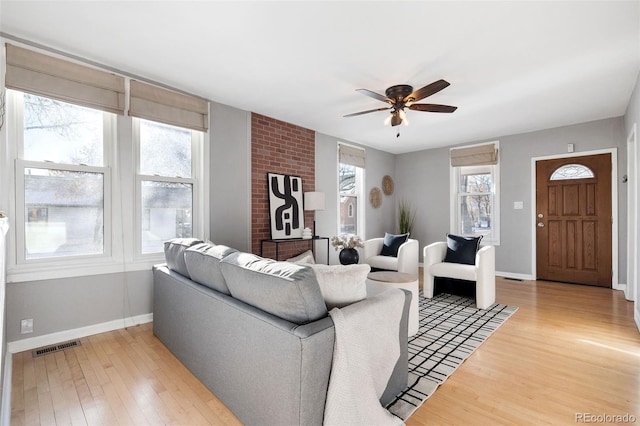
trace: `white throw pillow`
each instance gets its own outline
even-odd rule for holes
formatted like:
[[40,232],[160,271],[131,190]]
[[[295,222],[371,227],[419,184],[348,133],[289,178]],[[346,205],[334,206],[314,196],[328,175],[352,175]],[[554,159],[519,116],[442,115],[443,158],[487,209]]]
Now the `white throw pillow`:
[[311,250],[308,250],[298,255],[288,259],[286,259],[286,261],[300,264],[315,264],[315,262],[313,254]]
[[332,265],[314,264],[310,265],[315,273],[323,297],[328,310],[330,310],[336,307],[340,308],[359,301],[365,299],[367,295],[366,288],[366,279],[370,271],[370,267],[368,264],[342,265]]

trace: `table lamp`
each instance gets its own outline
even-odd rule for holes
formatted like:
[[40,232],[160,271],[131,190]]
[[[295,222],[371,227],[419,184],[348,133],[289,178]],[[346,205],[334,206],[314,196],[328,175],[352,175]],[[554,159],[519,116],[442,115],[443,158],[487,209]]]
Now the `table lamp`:
[[314,211],[313,237],[314,239],[318,238],[316,231],[315,211],[323,211],[325,208],[325,196],[324,192],[304,192],[304,211]]

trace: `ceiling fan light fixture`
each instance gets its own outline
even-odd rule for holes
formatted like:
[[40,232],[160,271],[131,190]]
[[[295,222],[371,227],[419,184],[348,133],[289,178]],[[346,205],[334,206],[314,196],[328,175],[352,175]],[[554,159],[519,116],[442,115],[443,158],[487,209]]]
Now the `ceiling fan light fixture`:
[[357,89],[357,91],[367,96],[391,105],[384,108],[378,108],[345,115],[344,117],[353,117],[378,111],[391,110],[384,123],[386,125],[396,126],[402,124],[409,125],[405,111],[405,107],[415,111],[443,113],[453,113],[458,107],[447,105],[421,103],[415,103],[440,91],[449,86],[448,82],[441,79],[414,91],[412,86],[404,84],[392,86],[387,89],[384,95],[365,89]]
[[402,121],[400,122],[406,126],[410,125],[408,120],[405,112],[404,109],[400,109],[402,110],[399,110],[399,116],[401,120]]
[[398,111],[393,111],[391,117],[391,127],[399,125],[402,123],[402,119]]

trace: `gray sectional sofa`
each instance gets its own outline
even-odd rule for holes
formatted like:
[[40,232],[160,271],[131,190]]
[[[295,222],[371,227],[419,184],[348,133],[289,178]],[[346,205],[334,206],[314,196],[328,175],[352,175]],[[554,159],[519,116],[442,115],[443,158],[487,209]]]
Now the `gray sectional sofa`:
[[[334,324],[328,313],[312,268],[287,262],[277,262],[222,246],[204,243],[191,239],[176,239],[165,244],[166,264],[153,267],[154,287],[154,333],[185,366],[198,378],[245,424],[274,425],[322,425],[334,347]],[[399,335],[401,354],[381,399],[383,406],[407,386],[407,320],[411,294],[406,292]]]

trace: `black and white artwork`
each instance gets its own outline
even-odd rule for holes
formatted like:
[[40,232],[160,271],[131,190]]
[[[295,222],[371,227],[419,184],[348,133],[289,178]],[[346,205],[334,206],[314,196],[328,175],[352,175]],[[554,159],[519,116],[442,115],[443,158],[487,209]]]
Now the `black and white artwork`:
[[271,236],[272,239],[282,239],[301,238],[304,224],[302,181],[302,177],[268,173],[269,207],[270,214]]

